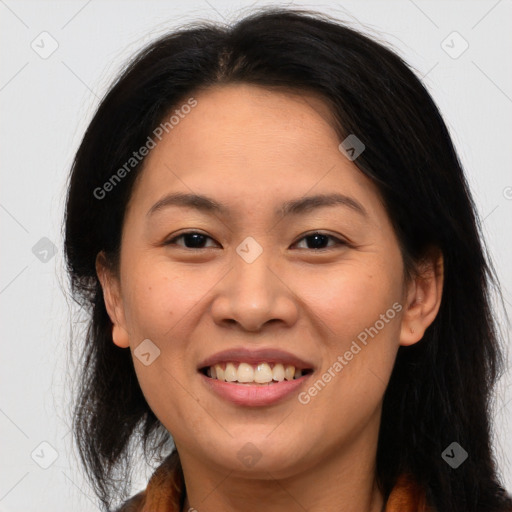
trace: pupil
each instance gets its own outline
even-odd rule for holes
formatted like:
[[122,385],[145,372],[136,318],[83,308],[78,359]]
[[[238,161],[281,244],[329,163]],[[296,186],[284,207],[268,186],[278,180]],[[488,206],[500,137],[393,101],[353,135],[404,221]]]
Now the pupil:
[[[321,247],[326,240],[327,240],[327,236],[322,234],[316,234],[306,237],[309,239],[314,239],[315,241],[313,244],[314,247],[312,248],[322,248],[318,246],[320,245]],[[321,239],[319,243],[319,238]]]
[[[186,243],[187,247],[197,248],[201,248],[205,242],[205,235],[197,233],[190,234],[184,235],[184,239],[189,243]],[[313,241],[313,244],[310,243],[310,248],[318,249],[323,247],[325,243],[328,239],[328,235],[318,234],[314,234],[306,237],[310,242]]]
[[187,234],[189,235],[185,235],[185,240],[190,241],[192,238],[192,244],[185,244],[188,246],[193,245],[191,246],[196,248],[202,246],[205,241],[205,239],[204,241],[205,235],[199,234]]

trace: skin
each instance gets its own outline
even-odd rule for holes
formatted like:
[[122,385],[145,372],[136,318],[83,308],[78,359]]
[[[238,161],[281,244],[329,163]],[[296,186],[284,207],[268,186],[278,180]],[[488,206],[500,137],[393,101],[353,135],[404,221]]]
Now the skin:
[[[402,253],[376,186],[337,149],[340,143],[325,103],[313,95],[270,90],[251,85],[238,84],[210,87],[194,95],[198,103],[149,154],[129,202],[123,227],[119,273],[110,271],[101,252],[97,259],[97,272],[103,288],[106,306],[113,325],[113,343],[133,351],[146,338],[160,348],[160,355],[147,367],[134,356],[135,371],[148,404],[174,439],[182,464],[188,493],[184,511],[192,507],[200,511],[260,511],[309,511],[380,512],[384,502],[375,482],[375,460],[383,396],[399,347],[417,343],[438,312],[442,288],[442,256],[434,252],[424,259],[418,276],[405,281]],[[301,404],[295,395],[279,404],[265,407],[242,407],[221,399],[206,388],[196,368],[200,361],[219,351],[237,346],[282,348],[312,363],[316,370],[309,383],[320,377],[367,327],[372,326],[396,302],[403,307],[308,404]],[[274,209],[286,200],[339,191],[362,204],[366,216],[344,205],[314,209],[301,216],[274,217]],[[203,193],[229,206],[230,217],[173,206],[147,217],[148,210],[168,192]],[[235,250],[248,235],[255,239],[264,252],[249,265]],[[248,441],[255,445],[262,456],[254,466],[245,468],[236,455]],[[202,248],[193,248],[189,237],[165,246],[165,242],[189,230],[207,235]],[[325,239],[323,252],[305,237],[318,230],[348,243],[338,245],[335,239]]]

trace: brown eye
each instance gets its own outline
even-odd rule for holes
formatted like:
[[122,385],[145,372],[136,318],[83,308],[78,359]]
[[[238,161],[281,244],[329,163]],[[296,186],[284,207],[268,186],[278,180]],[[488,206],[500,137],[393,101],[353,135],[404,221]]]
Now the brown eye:
[[[316,251],[314,252],[320,251],[329,250],[338,246],[345,246],[349,244],[335,236],[317,232],[304,236],[294,245],[306,239],[308,247],[305,248]],[[188,249],[205,249],[211,247],[205,247],[204,244],[209,240],[213,240],[212,238],[202,233],[194,231],[190,231],[181,234],[165,242],[165,245],[178,245]],[[330,240],[335,241],[334,245],[325,247],[325,245],[329,243]],[[176,241],[183,238],[184,244],[177,244]]]
[[[347,243],[334,236],[322,233],[317,232],[305,236],[299,241],[306,240],[310,241],[310,245],[313,247],[308,247],[306,248],[318,251],[333,249],[331,248],[342,245],[347,245]],[[334,246],[328,247],[323,247],[329,240],[333,240],[336,242]]]
[[185,248],[190,249],[197,249],[210,248],[208,247],[203,247],[207,239],[213,240],[212,238],[200,232],[191,231],[189,232],[183,233],[165,242],[165,245],[182,245],[180,244],[176,244],[176,240],[183,239],[185,242]]

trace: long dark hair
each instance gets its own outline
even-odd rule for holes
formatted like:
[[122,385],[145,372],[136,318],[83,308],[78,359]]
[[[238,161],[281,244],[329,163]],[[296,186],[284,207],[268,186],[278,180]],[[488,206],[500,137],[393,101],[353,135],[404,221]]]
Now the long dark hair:
[[[475,208],[458,156],[437,107],[411,68],[393,51],[330,16],[309,10],[274,8],[258,10],[229,27],[207,22],[197,23],[160,38],[138,53],[104,97],[81,142],[71,170],[65,216],[65,249],[73,296],[84,308],[89,321],[81,360],[74,416],[74,434],[82,461],[100,500],[106,509],[129,492],[129,476],[134,443],[142,444],[145,452],[169,447],[169,435],[146,403],[136,378],[130,352],[116,347],[112,341],[112,329],[95,269],[96,254],[104,250],[113,269],[117,269],[124,213],[133,185],[144,164],[143,159],[109,187],[108,195],[98,192],[182,101],[210,85],[240,82],[284,90],[314,92],[325,100],[337,121],[340,141],[354,133],[367,148],[353,163],[378,186],[399,239],[406,269],[412,271],[428,247],[440,247],[444,257],[444,289],[439,313],[419,344],[400,348],[384,400],[377,456],[377,479],[386,498],[402,472],[410,472],[426,490],[428,502],[439,511],[492,512],[510,510],[512,502],[499,483],[490,440],[490,406],[494,384],[503,369],[496,326],[491,313],[491,293],[499,287],[488,258]],[[440,455],[454,441],[470,454],[465,462],[455,470]]]

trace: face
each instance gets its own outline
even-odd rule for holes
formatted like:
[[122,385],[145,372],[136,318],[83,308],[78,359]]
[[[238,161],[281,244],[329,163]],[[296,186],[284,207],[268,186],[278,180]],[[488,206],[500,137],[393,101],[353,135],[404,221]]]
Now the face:
[[[118,346],[130,348],[139,382],[149,406],[173,437],[180,454],[206,462],[211,466],[245,474],[271,471],[274,476],[286,477],[329,459],[334,454],[345,453],[377,436],[382,399],[399,346],[418,341],[437,311],[435,304],[427,311],[429,291],[404,280],[404,266],[398,242],[376,186],[337,148],[340,144],[325,104],[319,98],[238,84],[206,89],[194,96],[198,104],[167,133],[147,157],[127,209],[123,228],[119,276],[105,275],[105,268],[97,264],[113,326],[113,340]],[[206,375],[204,368],[218,353],[232,349],[239,351],[217,358],[226,378],[268,380],[269,373],[277,382],[270,384],[223,383]],[[218,209],[181,204],[161,199],[175,193],[204,195],[223,206]],[[305,375],[288,381],[280,371],[293,362]],[[302,202],[308,197],[338,194],[338,200],[323,205],[320,201]],[[281,209],[297,201],[295,208]]]

